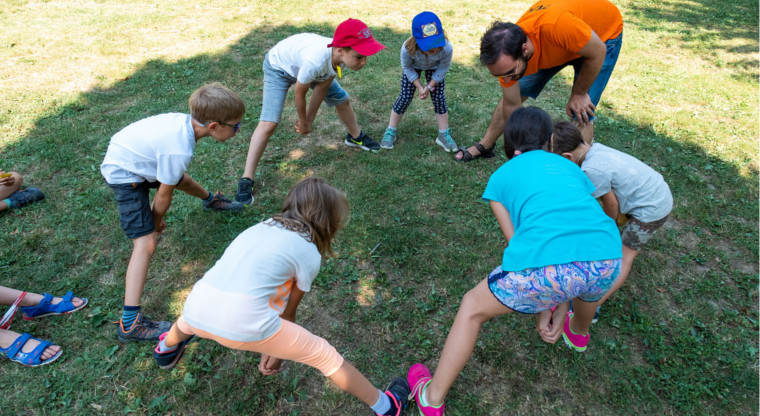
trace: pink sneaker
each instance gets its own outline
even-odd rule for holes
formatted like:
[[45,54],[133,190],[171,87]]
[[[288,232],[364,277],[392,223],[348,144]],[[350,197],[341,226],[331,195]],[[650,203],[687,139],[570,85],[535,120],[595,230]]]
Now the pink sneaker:
[[416,402],[421,416],[443,416],[444,414],[445,405],[441,404],[439,407],[427,406],[423,406],[421,398],[425,393],[426,388],[432,378],[429,371],[425,365],[418,363],[410,368],[407,378],[408,383],[411,389],[410,400],[413,398]]
[[573,332],[570,326],[570,322],[572,317],[574,316],[573,312],[568,311],[567,315],[567,319],[565,320],[563,332],[562,336],[566,344],[571,348],[579,352],[585,351],[588,343],[590,339],[590,333],[583,335],[577,334]]

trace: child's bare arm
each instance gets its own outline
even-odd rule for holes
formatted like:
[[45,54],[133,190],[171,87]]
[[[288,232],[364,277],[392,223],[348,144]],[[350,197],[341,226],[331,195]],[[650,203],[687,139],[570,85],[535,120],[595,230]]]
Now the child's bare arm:
[[157,233],[163,232],[166,226],[166,224],[163,219],[172,201],[173,192],[175,188],[175,185],[169,185],[161,183],[157,190],[153,200],[152,211],[153,218]]
[[299,289],[296,284],[293,284],[287,305],[281,315],[280,314],[281,318],[287,320],[291,322],[295,322],[296,311],[302,299],[305,294],[305,292]]
[[295,103],[299,119],[296,124],[296,128],[298,133],[305,135],[311,132],[311,123],[308,118],[307,113],[306,95],[309,89],[309,85],[303,84],[297,81],[295,85]]
[[507,240],[508,244],[514,234],[514,227],[509,213],[505,207],[499,202],[491,200],[490,203],[491,207],[503,233]]
[[602,203],[605,214],[612,218],[613,220],[617,220],[619,213],[619,202],[617,198],[611,189],[609,192],[601,196],[600,199]]
[[334,78],[333,77],[325,81],[319,83],[314,86],[307,110],[306,115],[309,123],[313,123],[319,108],[326,95],[330,85]]

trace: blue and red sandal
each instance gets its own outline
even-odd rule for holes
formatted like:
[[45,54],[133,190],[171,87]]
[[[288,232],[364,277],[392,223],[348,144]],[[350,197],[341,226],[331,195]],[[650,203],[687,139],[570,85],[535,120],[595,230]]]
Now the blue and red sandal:
[[61,298],[63,298],[58,304],[52,304],[54,296],[48,293],[43,293],[43,298],[37,306],[23,307],[21,310],[23,314],[22,318],[25,320],[32,320],[46,316],[70,314],[83,308],[87,305],[88,301],[87,298],[80,298],[83,302],[79,307],[73,306],[72,299],[75,297],[71,291],[69,291]]
[[[46,348],[51,345],[57,345],[50,342],[34,338],[29,333],[24,333],[17,338],[8,348],[0,348],[0,356],[29,367],[37,367],[51,363],[60,357],[63,351],[59,349],[58,353],[46,360],[41,360],[41,356]],[[22,352],[22,347],[30,340],[35,340],[39,341],[39,345],[28,353]]]

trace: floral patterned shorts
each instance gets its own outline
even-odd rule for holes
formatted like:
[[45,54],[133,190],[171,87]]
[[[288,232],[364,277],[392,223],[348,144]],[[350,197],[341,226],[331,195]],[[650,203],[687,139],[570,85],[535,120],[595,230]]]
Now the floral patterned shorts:
[[583,261],[533,268],[517,271],[503,271],[500,265],[488,277],[489,288],[497,300],[509,308],[521,313],[534,314],[551,308],[566,301],[577,298],[587,302],[596,302],[608,291],[619,274],[621,265],[621,258],[596,261]]

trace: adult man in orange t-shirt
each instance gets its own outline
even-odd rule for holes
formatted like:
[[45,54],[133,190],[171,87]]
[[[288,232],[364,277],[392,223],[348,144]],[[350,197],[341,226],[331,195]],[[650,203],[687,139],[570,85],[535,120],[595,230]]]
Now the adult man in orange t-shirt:
[[549,80],[565,66],[572,65],[575,70],[575,78],[565,111],[578,125],[586,142],[590,143],[593,139],[593,123],[596,107],[614,67],[622,44],[623,21],[620,12],[609,0],[539,0],[515,24],[495,21],[482,38],[480,60],[499,81],[504,95],[497,105],[486,133],[481,141],[466,149],[462,148],[455,155],[455,160],[468,161],[476,158],[494,156],[493,148],[497,139],[503,132],[504,124],[515,109],[519,108],[528,97],[536,98]]

